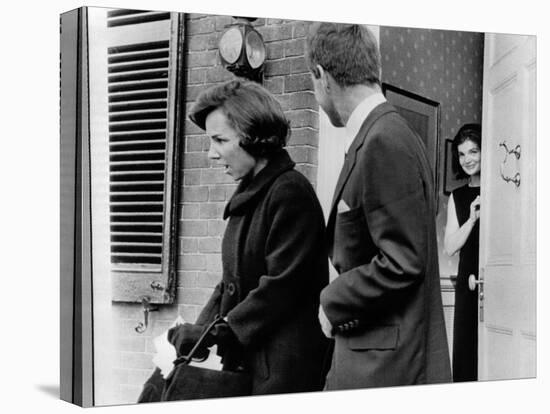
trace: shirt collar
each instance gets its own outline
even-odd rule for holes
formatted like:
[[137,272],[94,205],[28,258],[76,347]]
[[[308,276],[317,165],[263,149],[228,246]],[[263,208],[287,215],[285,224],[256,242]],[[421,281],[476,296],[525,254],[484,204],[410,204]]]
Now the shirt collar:
[[347,153],[352,143],[363,123],[373,109],[380,104],[386,101],[384,95],[380,92],[375,92],[362,101],[354,110],[350,116],[345,127],[346,133],[346,144],[345,151]]

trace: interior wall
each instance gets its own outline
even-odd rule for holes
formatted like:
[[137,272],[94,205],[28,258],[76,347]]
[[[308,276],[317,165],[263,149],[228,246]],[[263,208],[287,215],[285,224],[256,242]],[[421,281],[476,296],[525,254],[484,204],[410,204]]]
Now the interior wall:
[[445,140],[452,139],[458,130],[464,123],[475,122],[481,123],[482,104],[483,54],[484,33],[380,26],[380,47],[382,63],[382,81],[425,97],[440,103],[440,132],[438,170],[440,187],[437,223],[438,250],[445,312],[449,342],[452,343],[452,326],[454,299],[453,290],[448,277],[457,273],[458,256],[450,257],[443,252],[443,243],[448,197],[443,191],[445,156]]

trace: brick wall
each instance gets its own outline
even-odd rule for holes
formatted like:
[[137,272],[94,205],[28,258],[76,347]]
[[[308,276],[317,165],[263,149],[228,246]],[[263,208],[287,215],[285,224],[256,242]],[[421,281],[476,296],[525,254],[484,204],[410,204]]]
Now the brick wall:
[[[224,207],[236,188],[234,181],[219,168],[215,168],[207,158],[209,143],[203,132],[186,118],[184,129],[179,213],[178,240],[178,260],[176,305],[160,307],[158,311],[150,313],[148,330],[140,335],[134,331],[136,324],[143,319],[143,310],[139,304],[114,304],[112,309],[114,338],[113,385],[112,404],[136,402],[143,384],[154,368],[152,361],[154,350],[153,339],[166,330],[179,314],[188,322],[194,322],[202,307],[221,277],[221,240],[225,227],[222,217]],[[318,113],[310,77],[304,57],[305,40],[308,22],[276,19],[258,19],[253,24],[263,37],[268,52],[263,85],[277,97],[291,123],[292,133],[287,148],[297,167],[315,186],[317,172]],[[233,75],[220,65],[217,53],[219,39],[225,27],[233,22],[232,17],[191,14],[185,16],[185,73],[186,105],[189,109],[199,94],[208,87],[232,79]]]

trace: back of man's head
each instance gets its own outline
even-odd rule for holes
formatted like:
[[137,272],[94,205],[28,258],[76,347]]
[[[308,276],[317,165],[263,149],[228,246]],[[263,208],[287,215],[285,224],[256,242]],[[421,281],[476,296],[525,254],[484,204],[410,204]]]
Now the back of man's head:
[[313,24],[310,28],[310,32],[307,41],[308,49],[307,56],[309,67],[315,78],[320,77],[315,65],[319,65],[329,73],[340,86],[344,87],[356,85],[367,85],[380,84],[380,55],[376,40],[374,36],[367,27],[360,25],[329,23],[322,22]]

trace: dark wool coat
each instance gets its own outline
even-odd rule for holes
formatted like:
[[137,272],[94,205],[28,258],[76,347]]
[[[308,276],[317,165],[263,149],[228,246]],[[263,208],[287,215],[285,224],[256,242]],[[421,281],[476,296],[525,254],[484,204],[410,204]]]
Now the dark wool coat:
[[327,230],[331,259],[340,276],[322,291],[321,303],[328,318],[336,329],[335,346],[331,370],[327,378],[327,389],[342,389],[442,382],[450,382],[450,366],[440,287],[435,221],[436,210],[432,175],[423,143],[391,104],[383,103],[375,108],[367,117],[350,147],[337,184]]
[[217,312],[227,316],[228,323],[240,342],[240,347],[222,350],[222,361],[225,367],[233,367],[241,363],[253,375],[253,394],[283,393],[319,390],[323,388],[325,371],[323,363],[327,349],[327,339],[323,336],[318,320],[319,294],[328,282],[328,263],[324,234],[324,220],[321,208],[313,188],[304,176],[293,169],[294,164],[285,150],[280,150],[253,179],[243,179],[225,209],[224,218],[229,217],[222,245],[223,278],[196,323],[205,324]]

